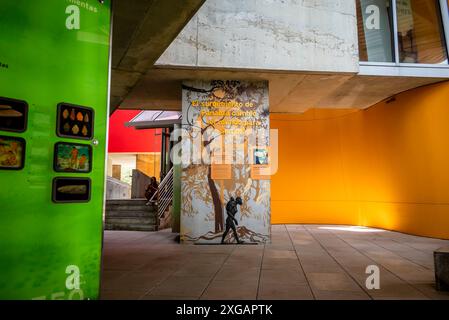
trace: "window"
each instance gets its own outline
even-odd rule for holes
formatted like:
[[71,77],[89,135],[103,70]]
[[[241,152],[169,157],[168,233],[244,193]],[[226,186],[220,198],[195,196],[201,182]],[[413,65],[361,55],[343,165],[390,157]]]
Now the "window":
[[397,11],[398,39],[400,62],[403,63],[447,64],[447,54],[442,23],[439,1],[427,0],[397,0]]
[[[359,51],[360,61],[365,62],[406,63],[435,64],[448,64],[448,57],[441,9],[439,0],[357,0],[358,35],[359,39]],[[442,6],[446,6],[443,0]]]
[[392,5],[390,0],[358,0],[357,4],[359,47],[360,61],[379,62],[394,62],[394,48],[393,25],[393,14]]

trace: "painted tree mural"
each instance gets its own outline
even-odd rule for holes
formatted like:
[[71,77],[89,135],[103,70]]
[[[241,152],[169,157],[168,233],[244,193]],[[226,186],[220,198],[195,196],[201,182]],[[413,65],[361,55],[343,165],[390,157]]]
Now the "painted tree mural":
[[[184,164],[182,178],[182,217],[183,225],[182,236],[188,240],[214,240],[220,237],[224,228],[224,206],[231,196],[241,196],[244,204],[240,207],[240,218],[247,225],[238,227],[239,236],[253,242],[265,242],[269,240],[270,210],[270,180],[251,180],[250,175],[250,150],[255,141],[248,136],[248,132],[258,132],[256,140],[258,145],[269,145],[268,87],[265,82],[214,81],[206,82],[196,81],[183,84],[183,127],[185,131],[183,138],[183,153],[190,148],[191,154],[204,154],[203,161]],[[207,161],[218,156],[225,160],[222,154],[228,143],[243,146],[243,155],[236,152],[232,154],[234,161],[240,154],[241,163],[232,163],[232,179],[215,181],[212,176],[212,165]],[[236,129],[242,134],[231,135],[230,143],[228,131]],[[200,141],[199,145],[195,150],[195,142]],[[214,228],[209,228],[211,221]]]

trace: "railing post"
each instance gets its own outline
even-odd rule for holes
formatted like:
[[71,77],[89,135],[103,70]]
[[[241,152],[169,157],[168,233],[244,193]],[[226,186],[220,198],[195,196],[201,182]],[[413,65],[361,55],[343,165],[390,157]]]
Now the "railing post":
[[156,222],[157,228],[159,231],[160,221],[159,210],[161,190],[157,190],[157,196],[156,209],[155,207],[156,211]]

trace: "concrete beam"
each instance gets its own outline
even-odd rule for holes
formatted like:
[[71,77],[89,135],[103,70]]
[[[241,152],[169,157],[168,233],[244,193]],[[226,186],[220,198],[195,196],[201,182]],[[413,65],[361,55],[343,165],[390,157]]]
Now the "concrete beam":
[[148,71],[140,80],[120,106],[121,109],[174,110],[181,111],[181,84],[183,80],[212,80],[216,79],[231,80],[269,81],[269,88],[270,112],[277,113],[301,113],[311,108],[327,108],[344,109],[348,108],[361,109],[367,108],[398,93],[422,86],[446,80],[442,78],[418,77],[386,77],[328,73],[272,72],[264,71],[264,72],[241,70],[187,69],[159,69],[155,68]]
[[208,0],[159,59],[156,65],[168,67],[196,67],[282,71],[357,73],[359,68],[356,9],[355,0],[314,1],[302,1],[288,0],[282,1],[262,0],[252,1],[230,0]]
[[358,75],[349,79],[343,83],[335,90],[329,94],[322,97],[318,102],[315,107],[320,108],[352,108],[365,109],[379,102],[397,94],[408,90],[438,82],[448,80],[443,78],[411,77],[394,77],[366,76]]
[[128,0],[126,1],[114,1],[113,14],[113,31],[112,64],[111,104],[110,108],[112,113],[126,97],[139,80],[153,65],[201,6],[205,0]]

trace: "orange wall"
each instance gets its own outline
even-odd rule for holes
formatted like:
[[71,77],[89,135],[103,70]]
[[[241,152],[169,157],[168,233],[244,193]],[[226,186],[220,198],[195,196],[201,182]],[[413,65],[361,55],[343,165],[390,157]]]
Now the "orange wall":
[[279,129],[279,169],[272,179],[272,223],[310,223],[347,224],[378,227],[420,235],[445,238],[449,239],[449,82],[417,89],[398,95],[395,102],[378,104],[364,111],[344,110],[311,110],[301,115],[271,115],[271,127]]

